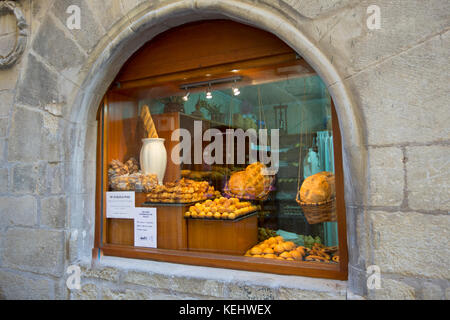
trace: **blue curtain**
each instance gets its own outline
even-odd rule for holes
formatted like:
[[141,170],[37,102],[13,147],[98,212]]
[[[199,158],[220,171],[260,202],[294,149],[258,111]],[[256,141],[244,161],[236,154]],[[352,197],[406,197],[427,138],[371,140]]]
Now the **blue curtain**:
[[[318,131],[317,134],[316,145],[317,143],[318,154],[321,171],[326,171],[334,173],[334,159],[333,138],[332,134],[328,131]],[[337,222],[325,222],[324,225],[324,244],[327,246],[336,246],[338,243]]]

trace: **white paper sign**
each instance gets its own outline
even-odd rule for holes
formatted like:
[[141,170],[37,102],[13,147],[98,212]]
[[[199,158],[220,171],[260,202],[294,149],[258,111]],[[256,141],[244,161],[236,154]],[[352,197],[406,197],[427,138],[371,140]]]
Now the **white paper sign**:
[[135,209],[134,230],[135,240],[134,245],[136,246],[152,248],[157,248],[157,215],[156,208],[139,208],[141,207]]
[[130,191],[122,192],[106,192],[106,218],[113,218],[132,219],[134,218],[135,200],[135,192],[128,192]]

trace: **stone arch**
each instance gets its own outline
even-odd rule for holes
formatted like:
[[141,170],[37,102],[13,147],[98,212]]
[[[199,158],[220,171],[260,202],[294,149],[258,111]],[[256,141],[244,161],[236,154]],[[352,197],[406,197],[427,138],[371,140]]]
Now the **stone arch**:
[[[360,282],[358,275],[352,275],[352,265],[357,270],[365,261],[364,257],[358,256],[359,248],[356,232],[356,210],[352,209],[365,202],[363,198],[365,184],[367,155],[364,140],[362,118],[340,76],[333,65],[319,48],[288,18],[260,3],[249,4],[237,0],[223,1],[189,0],[181,0],[176,2],[164,3],[156,6],[144,3],[135,8],[113,26],[104,38],[90,54],[83,68],[90,71],[85,73],[71,109],[70,121],[79,125],[76,130],[76,145],[79,149],[73,152],[69,170],[69,184],[74,186],[80,183],[80,176],[94,184],[91,189],[95,190],[94,172],[83,167],[83,162],[90,139],[95,139],[95,131],[91,137],[83,123],[95,121],[96,112],[103,95],[126,60],[145,43],[160,33],[178,25],[198,20],[224,18],[250,25],[271,32],[289,45],[313,67],[326,84],[333,99],[339,120],[342,138],[345,186],[345,197],[347,209],[347,229],[349,252],[349,279],[353,286]],[[68,249],[76,254],[70,254],[71,259],[90,255],[88,244],[80,248],[78,243]],[[80,208],[75,204],[69,204],[69,212],[77,212]],[[93,233],[93,216],[85,219],[92,222],[86,227]],[[69,127],[65,133],[65,137],[74,136]],[[84,215],[91,214],[88,210]]]

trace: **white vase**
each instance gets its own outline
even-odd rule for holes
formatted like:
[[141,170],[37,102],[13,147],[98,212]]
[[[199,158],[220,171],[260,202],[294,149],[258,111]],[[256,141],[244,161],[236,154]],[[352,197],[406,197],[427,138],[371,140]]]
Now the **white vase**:
[[163,183],[163,179],[165,174],[167,162],[167,153],[164,144],[165,139],[161,138],[146,138],[142,139],[143,145],[140,152],[140,163],[142,171],[146,174],[157,174],[158,182],[161,186]]

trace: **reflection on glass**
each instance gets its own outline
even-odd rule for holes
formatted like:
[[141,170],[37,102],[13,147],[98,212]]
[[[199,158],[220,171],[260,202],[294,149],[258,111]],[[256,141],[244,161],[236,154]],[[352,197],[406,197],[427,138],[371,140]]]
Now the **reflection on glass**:
[[[167,132],[165,144],[169,161],[164,184],[158,184],[155,177],[140,177],[135,173],[139,190],[145,193],[146,204],[150,206],[179,206],[180,215],[174,215],[173,219],[184,219],[185,228],[166,236],[178,239],[181,244],[177,249],[238,255],[256,258],[268,258],[274,261],[315,261],[332,264],[339,261],[338,242],[335,202],[333,140],[331,118],[331,101],[325,85],[317,75],[254,85],[234,83],[227,88],[206,89],[189,92],[182,90],[177,95],[166,97],[155,97],[139,101],[139,109],[148,106],[160,134]],[[247,134],[241,141],[236,135],[239,129],[256,135]],[[175,129],[181,129],[177,141],[169,141]],[[115,183],[123,188],[123,183],[131,183],[116,178]],[[267,163],[261,159],[260,154],[265,154]],[[266,139],[259,134],[266,129]],[[133,168],[136,164],[132,161],[128,164]]]

